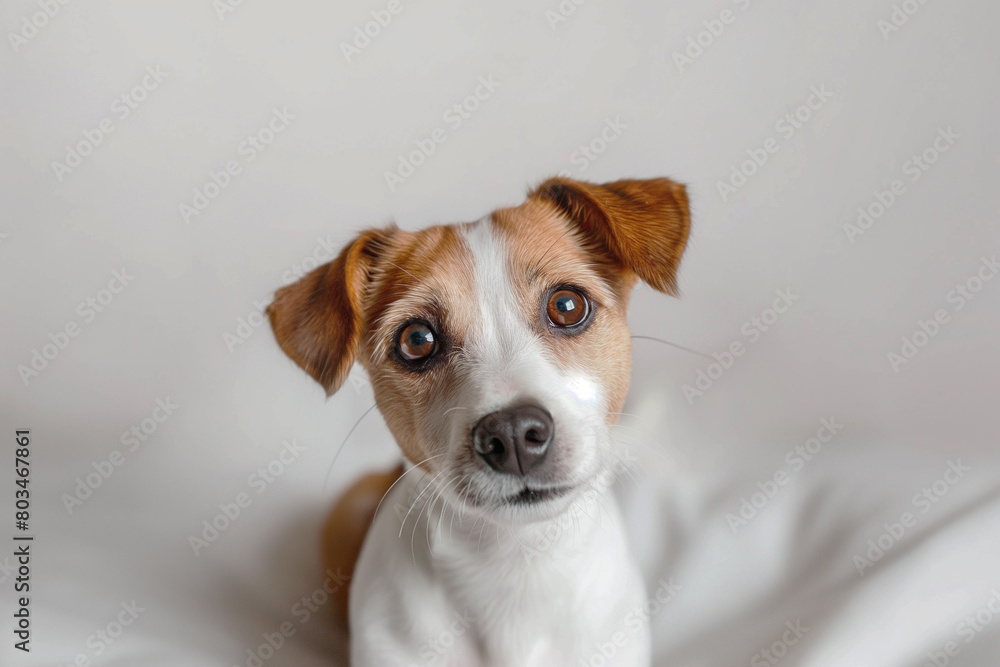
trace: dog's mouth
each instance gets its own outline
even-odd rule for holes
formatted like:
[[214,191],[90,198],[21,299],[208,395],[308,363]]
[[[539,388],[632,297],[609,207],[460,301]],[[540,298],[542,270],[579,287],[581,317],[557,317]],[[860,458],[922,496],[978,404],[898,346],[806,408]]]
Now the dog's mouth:
[[520,492],[504,499],[504,504],[517,506],[520,505],[530,505],[537,504],[563,496],[573,488],[569,486],[558,487],[541,489],[537,489],[526,487]]

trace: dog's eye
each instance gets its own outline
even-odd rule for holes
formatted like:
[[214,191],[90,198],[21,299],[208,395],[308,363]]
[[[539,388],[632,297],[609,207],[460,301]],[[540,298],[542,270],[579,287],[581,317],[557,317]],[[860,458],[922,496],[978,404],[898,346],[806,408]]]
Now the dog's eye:
[[550,295],[547,305],[547,315],[552,324],[559,327],[570,327],[580,324],[587,317],[589,310],[589,303],[583,295],[574,290],[563,288],[555,291]]
[[437,350],[437,337],[429,325],[423,322],[413,322],[403,328],[399,335],[398,345],[401,354],[407,361],[418,361],[424,359],[432,355]]

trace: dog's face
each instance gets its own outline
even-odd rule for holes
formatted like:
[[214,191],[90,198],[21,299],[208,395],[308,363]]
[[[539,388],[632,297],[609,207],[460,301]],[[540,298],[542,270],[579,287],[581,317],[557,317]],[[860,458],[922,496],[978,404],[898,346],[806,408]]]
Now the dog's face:
[[664,178],[597,185],[553,178],[534,191],[522,206],[497,211],[477,222],[429,228],[413,234],[393,228],[367,231],[346,248],[337,259],[278,292],[268,314],[282,349],[331,393],[337,390],[357,358],[368,372],[380,410],[407,459],[428,471],[443,495],[471,510],[502,518],[530,519],[555,513],[618,459],[610,432],[627,394],[631,348],[626,316],[630,291],[638,278],[663,291],[673,293],[676,270],[690,227],[684,187]]

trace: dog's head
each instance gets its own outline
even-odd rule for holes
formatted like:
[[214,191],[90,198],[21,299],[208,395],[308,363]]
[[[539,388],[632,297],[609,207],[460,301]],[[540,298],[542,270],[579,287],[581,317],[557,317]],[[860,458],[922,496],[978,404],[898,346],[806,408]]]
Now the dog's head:
[[478,222],[432,227],[413,233],[390,228],[369,230],[350,243],[337,258],[277,293],[268,313],[280,347],[331,394],[340,387],[356,359],[367,369],[379,408],[407,459],[436,476],[445,496],[480,512],[521,519],[552,514],[616,461],[611,429],[625,400],[629,382],[631,341],[625,318],[630,292],[639,278],[659,291],[674,294],[677,269],[690,227],[685,187],[668,179],[626,180],[600,185],[556,178],[544,182],[518,207],[498,210]]

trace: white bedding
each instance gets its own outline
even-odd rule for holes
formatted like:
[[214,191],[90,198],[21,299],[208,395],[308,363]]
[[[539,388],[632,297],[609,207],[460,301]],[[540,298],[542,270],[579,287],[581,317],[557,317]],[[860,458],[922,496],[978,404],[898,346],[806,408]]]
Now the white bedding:
[[[689,184],[695,229],[680,273],[681,300],[638,287],[630,312],[634,333],[683,345],[694,353],[638,337],[634,342],[634,383],[620,433],[640,460],[621,486],[626,519],[652,594],[664,584],[675,593],[652,615],[657,666],[990,667],[1000,663],[1000,350],[1000,282],[989,269],[1000,248],[997,5],[983,2],[923,3],[892,31],[893,2],[541,3],[412,3],[349,62],[340,48],[382,3],[234,3],[136,2],[69,3],[0,61],[3,89],[0,158],[0,442],[0,526],[0,665],[329,667],[343,663],[343,644],[326,617],[317,553],[318,526],[334,495],[364,470],[393,465],[398,455],[376,411],[368,414],[336,456],[352,425],[372,406],[371,391],[359,373],[331,400],[281,353],[258,312],[273,290],[336,250],[359,229],[394,217],[403,228],[475,218],[495,206],[520,201],[526,185],[561,170],[595,181],[666,174]],[[31,653],[13,649],[12,432],[31,429]],[[390,188],[384,175],[438,126],[448,138],[401,186]],[[68,175],[52,167],[107,116],[115,127]],[[251,162],[240,147],[245,137],[266,127],[276,108],[295,116]],[[458,128],[443,116],[492,75],[499,85]],[[122,119],[112,106],[158,64],[167,75]],[[779,146],[733,193],[718,186],[771,139]],[[734,17],[688,65],[676,59],[725,9]],[[5,27],[17,34],[40,6],[21,0],[5,4]],[[214,175],[228,184],[195,216],[184,212]],[[63,344],[34,376],[19,369],[54,340]],[[736,342],[745,352],[717,369],[709,366]],[[812,99],[813,107],[797,127],[784,117]],[[876,211],[883,212],[857,232],[858,207]],[[220,174],[233,159],[241,169],[227,181]]]
[[[846,427],[797,472],[781,456],[746,456],[712,472],[687,470],[668,463],[663,451],[635,446],[641,483],[622,481],[626,515],[653,595],[664,584],[675,592],[666,604],[650,603],[658,666],[772,665],[760,651],[772,648],[783,664],[817,666],[921,666],[953,644],[951,665],[994,665],[1000,652],[1000,473],[994,453],[970,450],[924,454],[880,451],[850,435]],[[65,665],[83,655],[101,665],[256,665],[249,655],[270,638],[281,647],[261,664],[304,667],[342,664],[341,644],[324,613],[315,542],[325,496],[319,491],[330,453],[318,447],[307,451],[216,540],[196,557],[188,541],[215,502],[231,502],[257,462],[232,462],[226,483],[211,482],[214,473],[177,432],[158,441],[156,450],[125,464],[70,516],[56,499],[82,471],[60,470],[42,454],[33,577],[37,580],[31,657],[16,655],[5,645],[5,665]],[[124,605],[142,608],[134,621],[110,647],[95,633],[120,617]],[[37,451],[60,446],[48,429],[33,430]],[[744,526],[736,521],[743,497],[761,506]],[[789,474],[786,485],[766,485],[780,469]],[[352,445],[357,451],[373,444],[362,437]],[[882,545],[884,555],[871,551],[870,539]],[[757,482],[775,495],[765,502]],[[301,598],[314,596],[315,615]],[[905,512],[914,516],[910,526],[901,524]],[[284,623],[288,638],[277,639]]]

